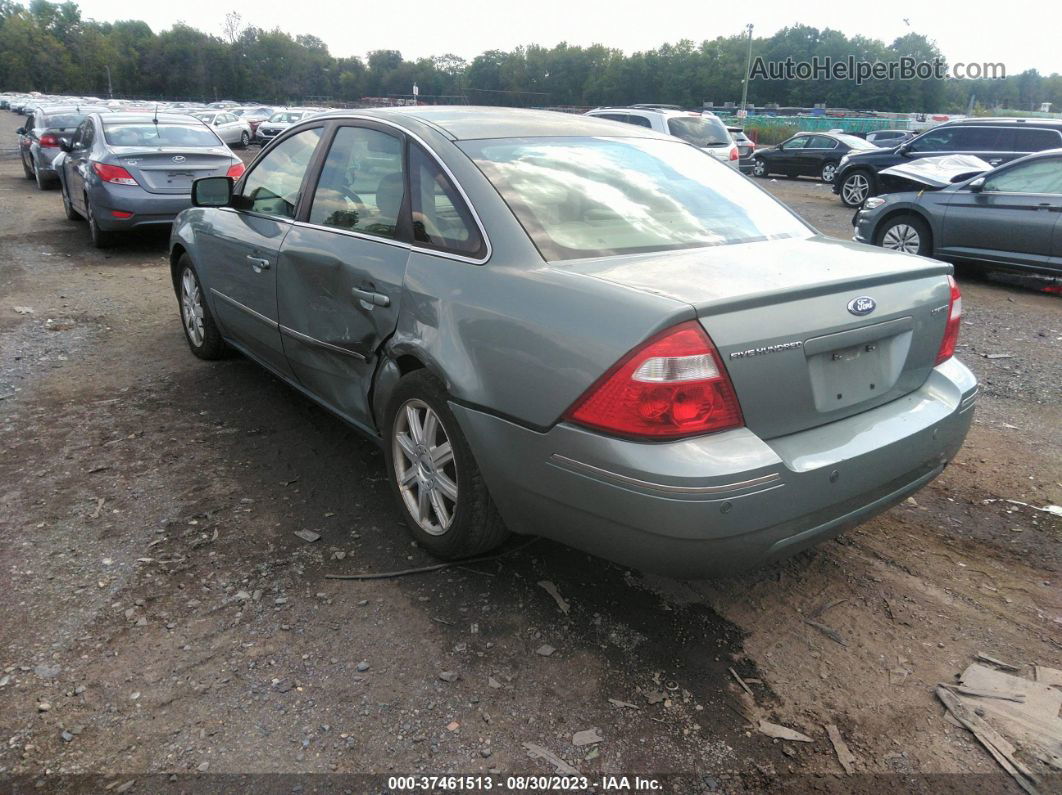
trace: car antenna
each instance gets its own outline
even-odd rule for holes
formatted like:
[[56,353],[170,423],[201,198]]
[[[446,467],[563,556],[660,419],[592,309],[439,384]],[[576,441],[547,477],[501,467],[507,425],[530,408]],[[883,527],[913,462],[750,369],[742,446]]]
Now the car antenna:
[[153,122],[155,127],[156,137],[160,138],[161,137],[159,133],[158,126],[158,120],[157,116],[158,112],[158,104],[156,103],[154,107]]

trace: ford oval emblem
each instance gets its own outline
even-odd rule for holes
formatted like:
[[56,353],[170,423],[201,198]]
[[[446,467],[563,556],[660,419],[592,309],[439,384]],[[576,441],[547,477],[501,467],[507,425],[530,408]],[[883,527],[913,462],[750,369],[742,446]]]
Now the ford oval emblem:
[[864,316],[869,314],[875,310],[876,306],[874,299],[868,296],[860,296],[853,299],[848,303],[847,308],[850,313],[857,316]]
[[173,162],[177,162],[178,163],[183,162],[187,159],[183,156],[179,155],[172,157]]

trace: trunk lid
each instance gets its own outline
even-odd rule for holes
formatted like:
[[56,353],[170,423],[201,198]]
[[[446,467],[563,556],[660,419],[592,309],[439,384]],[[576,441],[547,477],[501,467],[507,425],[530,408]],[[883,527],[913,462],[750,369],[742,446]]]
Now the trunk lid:
[[190,194],[192,183],[195,179],[210,176],[224,176],[234,161],[228,150],[221,147],[199,148],[177,147],[149,148],[137,147],[112,147],[113,162],[126,168],[147,192],[159,194]]
[[691,304],[718,349],[734,385],[748,428],[767,440],[854,415],[900,397],[922,386],[932,369],[944,332],[950,293],[946,276],[952,268],[944,263],[824,237],[806,239],[757,242],[686,251],[574,261],[563,266],[590,276]]

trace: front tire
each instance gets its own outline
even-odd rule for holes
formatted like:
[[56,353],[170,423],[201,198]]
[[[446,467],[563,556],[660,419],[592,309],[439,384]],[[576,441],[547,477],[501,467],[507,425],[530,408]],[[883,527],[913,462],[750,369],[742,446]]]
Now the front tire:
[[240,143],[239,146],[244,149],[248,147],[250,142],[250,137],[246,131],[241,133]]
[[184,332],[192,353],[199,358],[206,360],[215,360],[223,358],[227,353],[227,347],[214,321],[204,297],[204,293],[195,268],[187,254],[183,254],[178,262],[178,280],[176,287]]
[[876,238],[877,245],[887,249],[923,256],[931,256],[932,252],[931,233],[924,221],[913,215],[902,215],[892,217],[885,222],[878,231]]
[[873,178],[867,171],[856,171],[845,177],[841,184],[840,195],[843,204],[847,207],[854,208],[860,206],[869,197],[873,194],[875,188]]
[[755,177],[764,178],[768,176],[767,163],[761,158],[754,158],[753,160],[752,173]]
[[485,552],[501,544],[509,534],[491,499],[470,448],[449,406],[448,397],[440,382],[424,370],[417,370],[403,377],[395,388],[385,415],[385,457],[390,481],[401,513],[415,540],[432,554],[443,559],[458,559]]

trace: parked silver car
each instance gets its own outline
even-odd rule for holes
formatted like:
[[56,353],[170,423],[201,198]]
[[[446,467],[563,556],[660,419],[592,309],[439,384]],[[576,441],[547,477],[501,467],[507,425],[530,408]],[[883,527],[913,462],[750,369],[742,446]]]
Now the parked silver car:
[[69,140],[89,112],[110,112],[107,107],[68,105],[37,106],[28,113],[26,123],[15,132],[19,135],[19,151],[25,175],[28,179],[35,179],[39,189],[46,190],[57,184],[57,178],[52,162],[60,152],[60,143]]
[[215,111],[195,111],[190,114],[208,126],[227,144],[246,148],[250,143],[253,137],[253,131],[248,121],[240,118],[228,111]]
[[320,111],[297,108],[287,108],[276,111],[268,120],[259,124],[256,130],[255,137],[256,142],[263,145],[294,124],[309,116]]
[[962,304],[948,264],[823,237],[737,171],[672,137],[584,116],[507,109],[413,107],[325,114],[296,124],[259,156],[240,180],[204,179],[194,183],[192,208],[178,216],[171,238],[171,268],[185,336],[194,355],[214,360],[232,346],[381,444],[398,508],[419,544],[449,559],[485,551],[513,532],[544,535],[631,566],[685,576],[733,573],[817,543],[901,501],[935,478],[964,441],[977,393],[975,377],[954,356]]
[[114,242],[115,233],[143,227],[170,224],[180,211],[191,205],[191,185],[197,177],[220,175],[237,178],[245,171],[243,164],[209,127],[186,115],[107,113],[92,113],[82,122],[69,143],[62,142],[63,154],[55,160],[66,216],[73,220],[83,217],[88,221],[92,242],[96,247],[106,247]]

